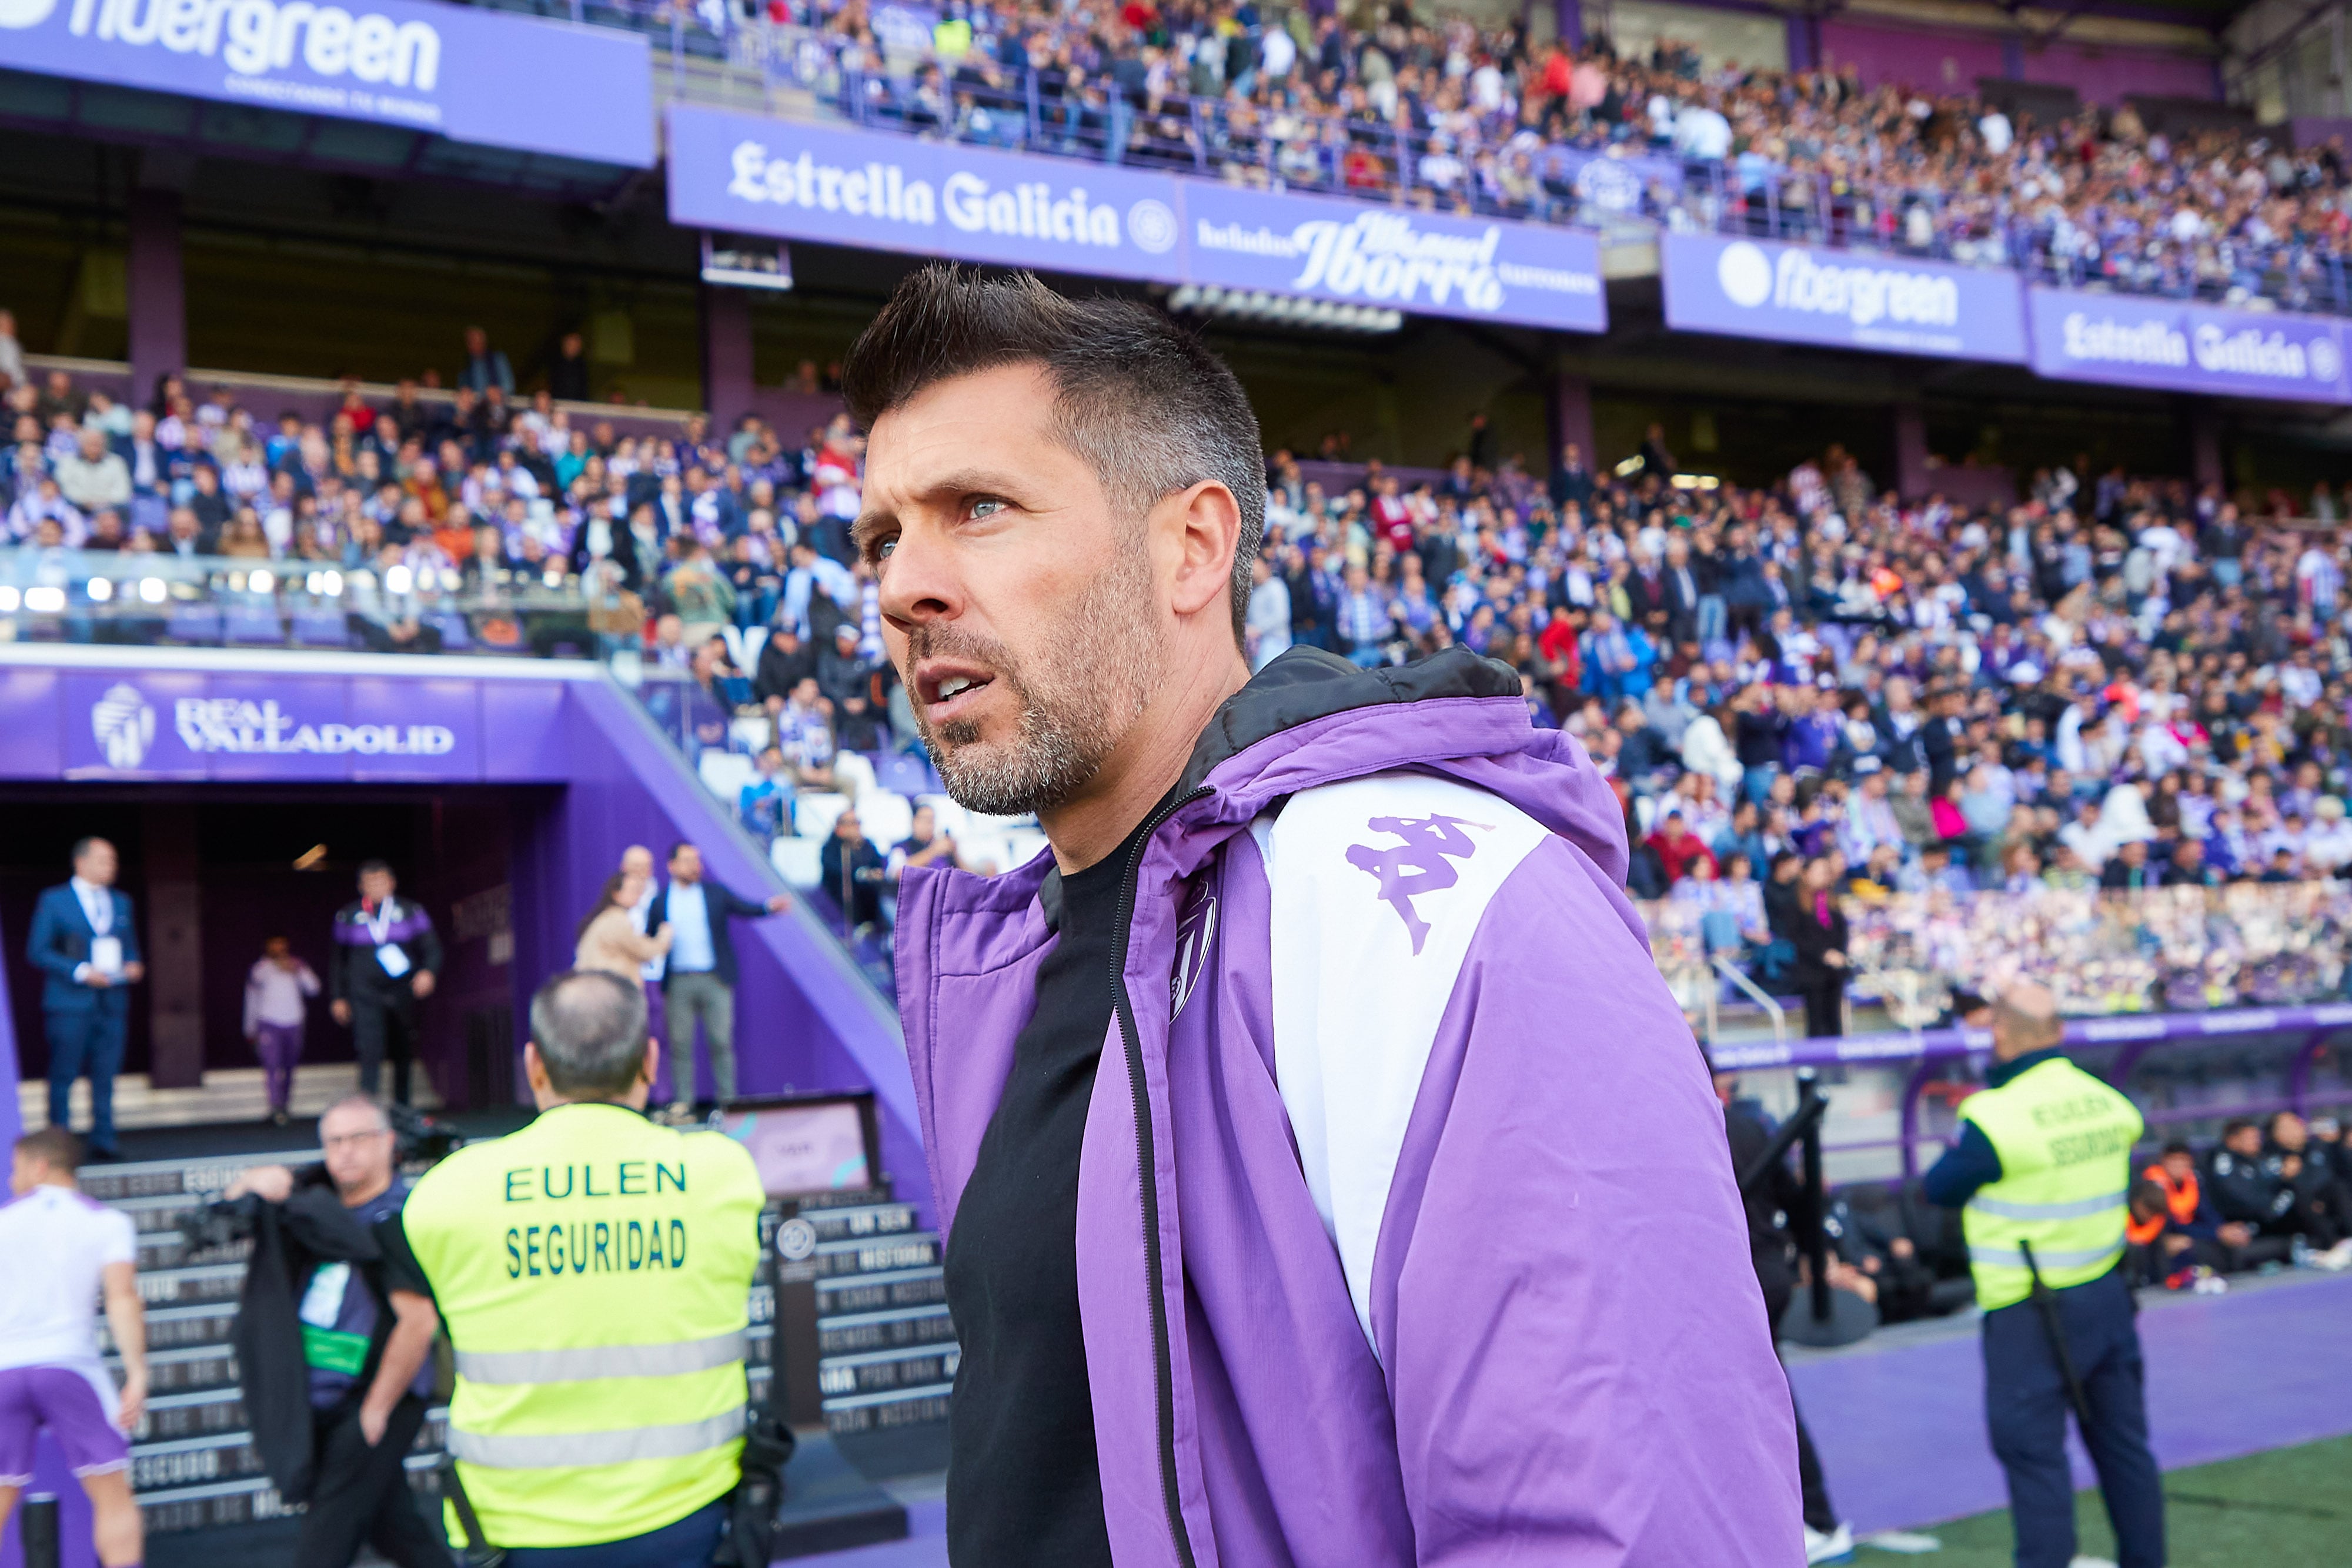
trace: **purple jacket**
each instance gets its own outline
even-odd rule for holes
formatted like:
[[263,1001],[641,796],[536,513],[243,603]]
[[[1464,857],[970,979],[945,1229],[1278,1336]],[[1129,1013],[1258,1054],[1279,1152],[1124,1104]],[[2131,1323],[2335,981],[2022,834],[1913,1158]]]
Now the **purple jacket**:
[[[1531,727],[1514,674],[1459,650],[1403,668],[1364,673],[1328,653],[1294,647],[1222,707],[1203,735],[1175,799],[1132,859],[1121,989],[1087,1118],[1078,1186],[1077,1274],[1109,1535],[1120,1568],[1516,1564],[1785,1568],[1802,1562],[1791,1406],[1749,1260],[1721,1113],[1690,1032],[1650,960],[1641,921],[1621,891],[1627,856],[1616,800],[1571,737]],[[903,881],[898,937],[899,996],[931,1177],[947,1235],[1031,1009],[1058,879],[1045,857],[996,880],[911,867]]]

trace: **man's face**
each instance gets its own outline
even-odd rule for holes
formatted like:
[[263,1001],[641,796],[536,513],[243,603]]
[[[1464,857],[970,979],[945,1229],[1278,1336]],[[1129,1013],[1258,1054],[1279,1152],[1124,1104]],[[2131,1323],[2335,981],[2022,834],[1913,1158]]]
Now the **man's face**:
[[683,883],[691,884],[698,881],[702,873],[702,863],[698,848],[690,845],[682,845],[674,853],[668,863],[669,873],[673,881]]
[[835,835],[845,843],[855,844],[862,839],[862,828],[855,811],[842,813],[835,822]]
[[371,871],[362,873],[359,879],[359,889],[362,898],[373,904],[381,904],[392,895],[395,886],[395,879],[389,872]]
[[2239,1129],[2224,1139],[2224,1146],[2233,1153],[2243,1156],[2252,1157],[2260,1155],[2263,1135],[2259,1128],[2251,1126]]
[[74,862],[74,873],[85,882],[99,886],[112,886],[118,871],[118,854],[110,841],[94,839]]
[[1156,591],[1160,566],[1142,520],[1120,516],[1089,464],[1056,439],[1051,425],[1055,390],[1038,366],[1016,365],[940,382],[876,422],[869,451],[859,544],[878,571],[886,643],[911,696],[917,723],[952,798],[970,809],[1003,815],[1053,809],[1084,790],[1131,731],[1160,686],[1172,612]]
[[654,860],[650,851],[641,846],[632,846],[625,852],[620,862],[619,870],[624,875],[640,878],[650,878],[653,870]]
[[2192,1155],[2184,1152],[2174,1152],[2163,1155],[2160,1163],[2168,1174],[2177,1182],[2183,1182],[2193,1176],[2195,1170],[2195,1162]]
[[340,1190],[348,1191],[389,1184],[395,1140],[381,1113],[364,1106],[338,1106],[321,1119],[320,1133],[326,1170]]

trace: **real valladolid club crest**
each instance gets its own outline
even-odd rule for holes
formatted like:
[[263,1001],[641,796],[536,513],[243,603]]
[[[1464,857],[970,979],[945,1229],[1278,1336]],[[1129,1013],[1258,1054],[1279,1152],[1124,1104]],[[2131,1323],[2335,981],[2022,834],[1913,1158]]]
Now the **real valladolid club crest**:
[[110,686],[91,707],[91,731],[109,766],[118,769],[134,769],[141,766],[152,744],[156,727],[156,712],[138,688],[125,682]]

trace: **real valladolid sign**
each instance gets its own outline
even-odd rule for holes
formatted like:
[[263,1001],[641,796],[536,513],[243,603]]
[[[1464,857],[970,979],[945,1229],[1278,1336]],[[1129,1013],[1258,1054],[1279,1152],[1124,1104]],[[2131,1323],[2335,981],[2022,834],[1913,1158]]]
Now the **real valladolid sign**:
[[712,229],[1158,282],[1215,286],[1580,331],[1604,331],[1607,311],[1596,236],[1583,231],[1256,191],[1110,164],[1033,156],[855,130],[814,127],[676,104],[668,110],[670,214],[674,223]]
[[467,141],[635,167],[654,163],[649,47],[644,37],[618,29],[574,26],[422,0],[351,0],[343,5],[299,0],[0,0],[0,66],[99,83],[393,125]]

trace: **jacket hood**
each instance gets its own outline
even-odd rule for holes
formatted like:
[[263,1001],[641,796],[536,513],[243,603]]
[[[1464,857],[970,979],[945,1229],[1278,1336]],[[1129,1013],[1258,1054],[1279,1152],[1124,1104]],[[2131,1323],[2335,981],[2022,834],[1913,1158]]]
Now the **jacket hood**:
[[1620,888],[1628,866],[1622,812],[1615,795],[1573,736],[1533,727],[1516,672],[1457,646],[1408,665],[1365,670],[1323,650],[1296,645],[1276,659],[1222,706],[1203,731],[1177,789],[1180,800],[1206,787],[1225,802],[1205,813],[1213,821],[1252,816],[1297,790],[1396,768],[1436,772],[1499,796],[1582,851]]

